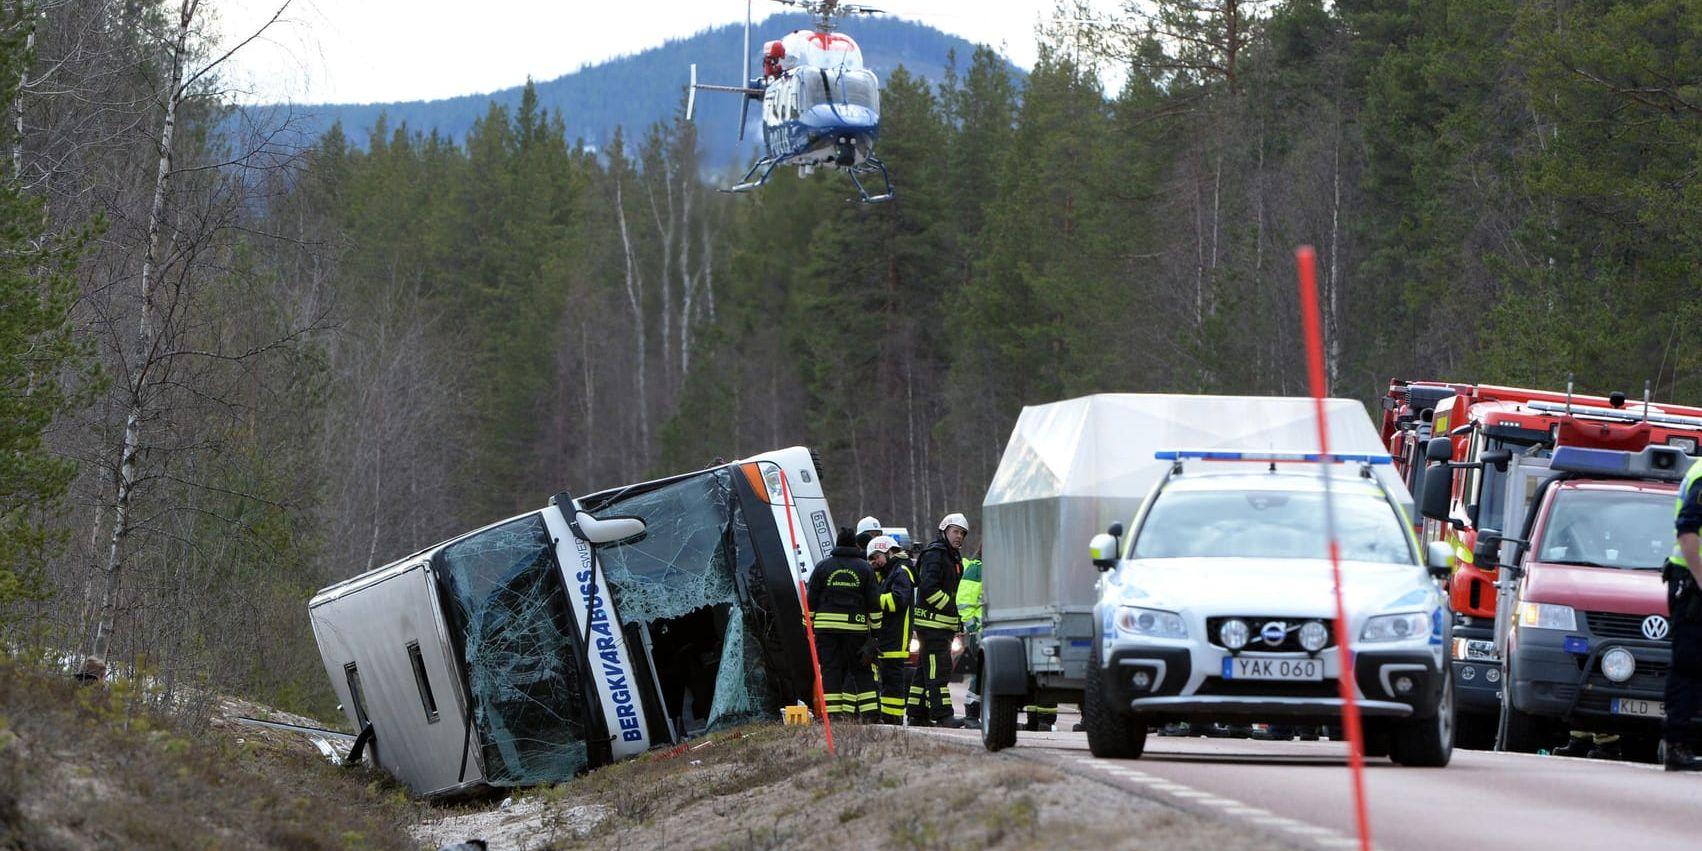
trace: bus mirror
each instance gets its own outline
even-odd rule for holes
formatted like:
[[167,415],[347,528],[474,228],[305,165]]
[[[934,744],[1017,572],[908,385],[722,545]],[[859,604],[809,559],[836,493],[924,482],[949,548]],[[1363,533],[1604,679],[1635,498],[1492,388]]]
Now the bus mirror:
[[1117,538],[1107,533],[1101,533],[1092,538],[1089,545],[1090,557],[1095,567],[1102,572],[1108,571],[1116,565],[1117,551]]
[[1113,522],[1108,529],[1108,534],[1115,538],[1120,539],[1124,534],[1124,526],[1119,522]]
[[1427,467],[1421,489],[1420,504],[1420,515],[1430,520],[1447,521],[1451,494],[1452,477],[1446,475],[1445,465],[1441,463],[1433,463]]
[[604,544],[627,540],[645,534],[646,528],[644,521],[633,517],[599,519],[583,511],[577,511],[576,516],[578,528],[582,538],[592,544]]
[[1446,437],[1433,437],[1425,445],[1425,457],[1427,461],[1436,462],[1445,462],[1450,460],[1452,456],[1452,447],[1450,439]]

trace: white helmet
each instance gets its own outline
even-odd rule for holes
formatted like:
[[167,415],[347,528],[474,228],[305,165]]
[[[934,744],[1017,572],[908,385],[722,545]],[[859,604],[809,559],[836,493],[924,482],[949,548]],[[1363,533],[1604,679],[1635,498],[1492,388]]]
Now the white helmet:
[[897,543],[892,537],[885,535],[878,535],[869,542],[866,548],[866,557],[871,559],[876,552],[886,553],[897,548]]
[[866,532],[881,530],[881,524],[879,520],[872,516],[867,516],[858,521],[856,525],[855,533],[860,535]]
[[957,526],[965,530],[966,534],[969,530],[969,524],[966,517],[960,513],[950,513],[941,520],[938,527],[939,531],[943,532],[950,526]]

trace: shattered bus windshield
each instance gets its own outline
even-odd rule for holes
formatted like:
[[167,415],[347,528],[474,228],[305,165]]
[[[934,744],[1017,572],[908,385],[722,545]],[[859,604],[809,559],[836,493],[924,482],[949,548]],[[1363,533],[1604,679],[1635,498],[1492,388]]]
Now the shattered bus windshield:
[[487,782],[496,785],[520,785],[562,779],[587,766],[587,701],[566,593],[542,517],[532,514],[478,533],[445,547],[435,558],[452,633],[460,647]]
[[762,631],[765,618],[752,587],[760,585],[756,553],[727,468],[692,475],[643,493],[616,497],[595,507],[602,517],[638,517],[647,523],[647,533],[638,541],[599,547],[599,560],[625,631],[648,644],[668,715],[682,732],[723,727],[759,715],[779,701],[765,658]]

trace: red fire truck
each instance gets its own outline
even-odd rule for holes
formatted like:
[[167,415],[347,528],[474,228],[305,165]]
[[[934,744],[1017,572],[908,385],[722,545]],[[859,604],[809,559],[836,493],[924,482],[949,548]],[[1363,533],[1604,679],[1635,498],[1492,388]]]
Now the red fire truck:
[[[1450,651],[1456,692],[1457,741],[1465,747],[1490,747],[1501,721],[1507,606],[1499,604],[1516,592],[1513,565],[1532,499],[1549,473],[1549,458],[1558,445],[1637,452],[1649,445],[1674,446],[1694,456],[1702,439],[1702,408],[1645,402],[1628,404],[1622,392],[1604,397],[1496,386],[1419,381],[1394,381],[1384,399],[1383,438],[1421,508],[1423,539],[1446,541],[1454,550],[1456,565],[1449,582],[1449,597],[1456,619]],[[1446,485],[1426,481],[1444,473],[1451,478]]]

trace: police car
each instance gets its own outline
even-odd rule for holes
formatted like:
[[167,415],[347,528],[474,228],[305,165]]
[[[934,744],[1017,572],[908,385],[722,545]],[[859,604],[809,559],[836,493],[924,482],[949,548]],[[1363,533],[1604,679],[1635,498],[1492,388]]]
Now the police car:
[[[1119,523],[1089,545],[1102,577],[1082,710],[1090,749],[1097,757],[1140,757],[1148,730],[1174,721],[1321,725],[1341,722],[1340,677],[1349,677],[1365,727],[1367,753],[1407,765],[1442,766],[1450,761],[1453,743],[1452,687],[1444,654],[1452,622],[1434,576],[1447,575],[1446,549],[1432,547],[1424,560],[1402,506],[1372,472],[1387,456],[1340,456],[1321,466],[1315,457],[1289,453],[1160,452],[1172,465],[1144,502],[1127,536]],[[1352,670],[1345,670],[1338,637],[1325,505],[1327,485],[1339,549],[1346,625],[1353,651]]]

